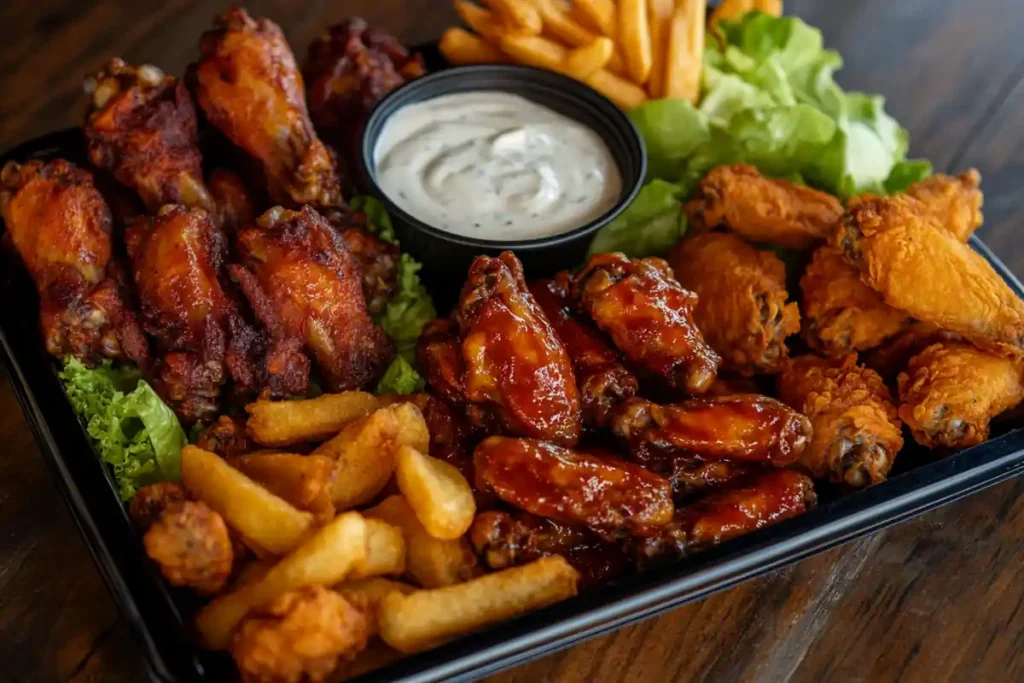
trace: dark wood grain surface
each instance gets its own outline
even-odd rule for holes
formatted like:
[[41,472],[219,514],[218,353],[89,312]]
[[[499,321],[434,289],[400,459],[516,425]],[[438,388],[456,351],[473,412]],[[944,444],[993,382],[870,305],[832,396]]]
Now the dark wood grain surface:
[[[647,622],[602,637],[495,677],[502,683],[556,681],[1024,681],[1024,483],[1018,480]],[[986,223],[980,234],[1017,273],[1024,274],[1024,42],[1024,3],[1019,0],[789,0],[787,10],[823,28],[827,43],[841,52],[847,63],[839,79],[845,87],[887,94],[889,108],[912,133],[912,155],[930,158],[941,171],[977,166],[984,176]],[[44,466],[6,380],[0,384],[0,681],[140,681],[144,676],[141,661]],[[177,73],[196,55],[198,36],[224,3],[201,0],[140,1],[136,0],[10,0],[0,5],[4,44],[0,51],[0,148],[80,121],[82,78],[106,57],[118,55],[131,62],[148,61]],[[358,12],[410,42],[429,40],[454,18],[443,0],[349,0],[345,2],[264,0],[248,2],[249,9],[281,23],[299,54],[324,25]]]

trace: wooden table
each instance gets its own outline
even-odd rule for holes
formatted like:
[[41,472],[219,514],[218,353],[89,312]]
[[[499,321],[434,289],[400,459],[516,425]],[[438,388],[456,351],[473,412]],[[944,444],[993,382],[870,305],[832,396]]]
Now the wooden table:
[[[1024,681],[1024,482],[1018,480],[673,612],[497,676],[496,681],[809,681]],[[848,63],[839,80],[846,87],[887,94],[889,110],[912,132],[912,155],[930,158],[940,171],[977,166],[984,175],[986,223],[979,233],[1016,272],[1024,273],[1024,120],[1024,4],[1018,0],[818,0],[789,0],[787,10],[824,29],[827,44],[841,52]],[[0,381],[0,660],[1,679],[9,681],[140,681],[143,675],[139,656],[47,474],[6,380]],[[197,53],[197,38],[223,3],[204,0],[141,1],[37,0],[3,3],[0,13],[6,44],[0,54],[0,148],[81,121],[81,80],[106,57],[118,55],[131,62],[149,61],[178,74]],[[356,10],[410,43],[434,38],[455,16],[442,0],[349,0],[345,2],[249,1],[249,8],[282,24],[299,54],[323,27]]]

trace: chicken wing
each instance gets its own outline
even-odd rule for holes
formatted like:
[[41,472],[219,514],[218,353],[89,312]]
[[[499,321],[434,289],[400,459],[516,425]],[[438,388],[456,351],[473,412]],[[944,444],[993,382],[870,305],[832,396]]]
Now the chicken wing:
[[362,283],[367,309],[374,316],[384,311],[398,287],[398,268],[400,256],[398,247],[395,243],[386,242],[367,231],[367,219],[364,213],[344,207],[334,207],[322,211],[323,215],[341,234],[346,246],[358,262],[362,278]]
[[811,425],[808,419],[775,399],[757,395],[734,395],[721,397],[691,399],[677,404],[662,406],[638,397],[633,398],[616,408],[611,419],[611,431],[629,446],[633,457],[640,463],[660,470],[676,456],[698,457],[703,460],[729,460],[785,466],[798,460],[811,439]]
[[825,245],[816,250],[800,281],[804,319],[803,337],[811,348],[828,357],[844,356],[853,351],[860,351],[878,346],[904,329],[911,321],[907,314],[886,304],[880,295],[861,281],[860,272],[845,261],[841,252],[831,246]]
[[186,422],[206,421],[216,414],[221,387],[230,375],[240,393],[253,393],[262,383],[258,360],[262,350],[256,331],[245,321],[235,300],[226,293],[221,283],[223,256],[226,250],[223,235],[205,211],[167,204],[155,217],[141,216],[126,228],[125,243],[130,257],[144,329],[155,339],[161,355],[154,387]]
[[697,457],[687,456],[676,456],[671,459],[667,475],[672,485],[674,498],[677,502],[690,496],[711,490],[722,488],[739,479],[767,470],[767,467],[759,464],[724,460],[705,461]]
[[788,357],[785,339],[800,330],[800,314],[796,303],[787,301],[785,264],[772,252],[757,250],[740,238],[729,233],[713,232],[694,236],[681,242],[669,255],[669,261],[681,286],[697,294],[698,300],[693,316],[706,341],[722,358],[724,367],[743,375],[776,373]]
[[461,339],[461,356],[466,370],[462,382],[466,401],[493,408],[506,432],[572,446],[579,440],[581,428],[581,410],[578,390],[568,353],[527,288],[520,263],[510,251],[496,258],[481,256],[474,260],[454,315]]
[[963,338],[957,334],[945,331],[929,323],[915,322],[883,344],[871,350],[862,357],[863,364],[876,372],[895,388],[898,374],[905,370],[910,360],[929,346],[941,342],[964,342]]
[[241,417],[233,417],[226,415],[221,415],[217,420],[202,431],[195,442],[198,447],[204,450],[215,453],[223,458],[242,455],[251,452],[257,447],[249,437],[246,430],[246,420]]
[[147,554],[160,568],[163,575],[172,585],[189,587],[202,595],[212,595],[223,587],[231,573],[234,557],[233,547],[226,524],[220,515],[202,502],[185,501],[171,503],[166,506],[157,521],[150,526],[143,536],[143,544]]
[[530,513],[568,524],[585,525],[605,535],[661,526],[671,521],[673,513],[672,493],[669,481],[632,463],[601,458],[538,440],[490,437],[477,446],[474,455],[476,484],[479,489],[492,491],[503,500]]
[[307,350],[315,360],[330,391],[342,391],[365,386],[380,376],[394,354],[393,344],[381,328],[375,325],[367,313],[357,265],[337,232],[312,208],[306,206],[297,212],[276,207],[263,214],[254,225],[241,231],[235,242],[241,263],[230,266],[229,270],[244,292],[254,312],[271,335],[266,365],[269,390],[275,395],[303,394],[308,384],[309,362],[303,351]]
[[595,254],[573,281],[572,296],[586,314],[603,330],[608,333],[615,344],[631,361],[660,378],[671,388],[699,394],[707,390],[715,380],[720,358],[707,344],[692,317],[698,299],[695,294],[683,288],[672,276],[671,268],[661,259],[630,259],[621,254]]
[[90,173],[58,158],[48,163],[33,161],[22,164],[9,162],[0,173],[0,207],[6,226],[5,239],[19,254],[34,282],[39,295],[41,326],[46,350],[57,358],[70,354],[90,364],[105,358],[127,358],[144,368],[148,360],[148,345],[125,293],[122,270],[111,256],[111,214]]
[[944,342],[930,346],[910,360],[908,367],[898,378],[900,404],[899,415],[909,426],[917,442],[930,448],[965,448],[985,441],[989,435],[989,424],[992,418],[1018,405],[1024,398],[1024,365],[1021,361],[995,356],[968,344],[952,342]]
[[726,228],[751,241],[774,244],[789,249],[805,249],[826,240],[835,224],[843,214],[843,207],[836,198],[826,193],[779,179],[767,179],[754,167],[744,163],[714,168],[701,180],[694,198],[684,207],[693,230],[700,231],[720,227]]
[[187,495],[183,488],[177,482],[161,482],[138,488],[129,505],[129,515],[140,531],[144,532],[159,520],[164,511],[172,504],[187,501]]
[[831,243],[842,250],[847,261],[859,269],[864,283],[882,294],[886,303],[920,320],[962,335],[980,346],[1018,357],[1024,356],[1024,304],[982,256],[939,226],[925,205],[910,197],[898,195],[886,198],[867,198],[852,206],[834,232]]
[[234,236],[238,231],[254,222],[257,215],[255,203],[241,177],[232,171],[222,168],[216,168],[208,175],[207,184],[215,206],[214,214],[218,224],[228,236]]
[[979,187],[981,178],[977,170],[971,169],[957,176],[935,174],[924,180],[910,186],[905,193],[925,204],[940,225],[962,242],[966,242],[970,236],[983,222],[982,206],[984,197]]
[[571,275],[563,270],[555,279],[536,281],[528,286],[531,293],[564,345],[570,357],[579,390],[584,425],[594,429],[606,426],[612,407],[637,394],[638,380],[620,362],[618,352],[596,326],[573,310],[570,297]]
[[108,170],[122,183],[136,192],[151,213],[166,204],[177,204],[213,211],[214,202],[203,180],[196,113],[192,99],[185,85],[151,65],[133,67],[116,58],[111,60],[86,82],[86,89],[92,96],[84,130],[88,146],[89,159],[95,166]]
[[792,358],[777,379],[778,394],[780,399],[809,418],[813,429],[811,441],[798,461],[814,477],[825,478],[857,488],[884,481],[903,442],[900,423],[888,389],[879,375],[873,371],[857,364],[856,354],[851,354],[843,359],[826,359],[811,355]]
[[307,111],[302,78],[281,28],[267,19],[253,19],[242,8],[234,7],[217,16],[214,29],[204,34],[201,41],[201,59],[196,70],[196,97],[209,122],[262,164],[271,198],[274,202],[292,205],[312,204],[330,206],[340,203],[339,185],[334,159],[315,133]]

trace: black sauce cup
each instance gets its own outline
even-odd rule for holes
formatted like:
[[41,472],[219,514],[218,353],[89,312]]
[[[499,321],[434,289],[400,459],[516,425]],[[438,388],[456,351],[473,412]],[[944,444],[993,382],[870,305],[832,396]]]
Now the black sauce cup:
[[[510,249],[522,261],[528,277],[549,276],[561,269],[578,267],[582,262],[594,234],[621,213],[637,194],[646,174],[646,152],[641,136],[625,113],[609,100],[588,86],[557,73],[526,67],[506,65],[480,65],[454,68],[437,72],[407,84],[391,93],[376,106],[368,120],[363,133],[361,155],[364,186],[384,204],[390,214],[402,248],[423,264],[423,276],[437,299],[450,299],[458,290],[474,257],[482,254],[493,255]],[[595,131],[604,141],[614,158],[622,179],[621,195],[615,205],[598,218],[562,234],[530,240],[488,240],[452,234],[427,223],[405,211],[390,200],[376,181],[375,148],[386,123],[393,114],[405,106],[448,94],[487,90],[516,94],[576,120]]]

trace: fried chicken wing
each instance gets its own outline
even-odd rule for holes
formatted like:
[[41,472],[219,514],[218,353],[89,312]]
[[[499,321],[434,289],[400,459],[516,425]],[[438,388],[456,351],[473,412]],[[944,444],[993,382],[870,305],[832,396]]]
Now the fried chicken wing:
[[778,394],[780,399],[809,418],[813,428],[812,439],[800,458],[800,464],[815,478],[825,478],[857,488],[884,481],[903,442],[900,423],[889,390],[877,373],[858,364],[855,353],[841,359],[825,359],[810,354],[791,359],[777,379]]
[[720,358],[705,341],[692,316],[698,302],[695,294],[683,288],[672,276],[671,268],[661,259],[630,259],[621,254],[597,254],[592,257],[573,282],[572,294],[583,310],[631,361],[662,379],[671,388],[699,394],[707,390],[715,380]]
[[907,368],[898,378],[900,404],[899,415],[910,428],[917,443],[932,448],[965,448],[985,441],[989,435],[989,424],[992,418],[1018,405],[1024,398],[1024,365],[1019,361],[993,355],[968,344],[952,342],[944,342],[930,346],[911,359]]
[[555,279],[536,281],[528,286],[531,293],[564,345],[571,361],[579,390],[584,424],[592,429],[606,426],[611,408],[636,394],[639,388],[637,378],[620,363],[618,352],[596,326],[573,310],[570,297],[571,275],[563,270]]
[[728,460],[785,466],[797,461],[808,445],[811,437],[811,425],[808,419],[775,399],[757,395],[734,395],[730,396],[691,399],[677,404],[662,406],[638,397],[630,399],[615,410],[611,420],[611,431],[630,447],[631,454],[640,463],[660,470],[658,463],[668,464],[676,456],[698,457],[703,460]]
[[18,252],[36,286],[40,301],[40,318],[45,347],[54,356],[72,355],[90,364],[105,358],[127,358],[144,368],[148,360],[148,345],[125,293],[123,273],[111,254],[111,214],[90,173],[58,158],[52,162],[31,161],[24,164],[9,162],[0,173],[0,207],[6,227],[4,239]]
[[293,205],[311,204],[328,206],[340,203],[339,185],[334,158],[317,136],[308,114],[302,78],[285,37],[279,26],[265,18],[253,19],[242,8],[234,7],[217,16],[214,29],[204,34],[201,40],[201,58],[196,70],[196,97],[208,121],[235,144],[257,159],[263,166],[271,199],[277,203]]
[[871,350],[862,357],[863,364],[875,371],[894,387],[899,373],[905,370],[910,360],[929,346],[941,342],[964,342],[963,338],[955,333],[945,331],[929,323],[915,322],[883,344]]
[[108,170],[122,183],[136,192],[151,213],[166,204],[179,204],[211,211],[216,207],[203,179],[196,112],[192,99],[185,85],[151,65],[133,67],[116,58],[111,60],[86,81],[86,89],[92,96],[84,128],[90,161],[96,166]]
[[788,357],[785,339],[800,330],[800,314],[796,303],[787,301],[785,264],[772,252],[757,250],[740,238],[728,233],[712,232],[694,236],[681,242],[670,254],[669,261],[681,285],[699,297],[692,317],[708,343],[722,358],[723,367],[743,375],[776,373]]
[[234,558],[233,548],[226,524],[220,515],[202,502],[183,501],[170,503],[165,507],[158,520],[151,525],[143,536],[143,543],[147,554],[160,568],[163,575],[172,585],[189,587],[202,595],[211,595],[219,591],[225,584],[230,575]]
[[671,485],[668,480],[631,463],[597,457],[538,440],[490,437],[478,445],[473,456],[477,488],[492,491],[503,500],[530,513],[568,524],[585,525],[605,535],[661,526],[671,521],[673,510]]
[[908,187],[905,193],[925,204],[940,225],[962,242],[966,242],[970,236],[983,222],[982,206],[983,202],[983,195],[979,187],[982,178],[976,169],[971,169],[957,176],[935,174]]
[[385,309],[398,287],[398,268],[400,256],[398,246],[374,236],[367,228],[367,218],[364,213],[344,207],[337,207],[323,210],[323,215],[341,234],[346,246],[358,262],[362,277],[362,284],[368,312],[376,316]]
[[281,595],[263,610],[250,614],[235,631],[231,651],[245,683],[323,683],[344,662],[352,659],[365,648],[371,633],[371,619],[364,607],[325,587],[314,585]]
[[238,231],[254,222],[257,215],[255,203],[241,176],[229,170],[222,168],[215,168],[208,176],[207,183],[215,208],[214,213],[218,224],[228,236],[234,236]]
[[542,439],[570,446],[578,441],[581,429],[581,413],[579,395],[569,356],[554,330],[526,286],[521,264],[510,251],[496,258],[481,256],[474,260],[454,315],[461,339],[461,354],[465,372],[462,382],[466,401],[493,408],[507,433]]
[[885,198],[867,198],[853,205],[833,233],[832,244],[842,250],[846,261],[858,268],[865,283],[881,294],[887,304],[908,313],[916,319],[962,335],[979,346],[1018,357],[1024,356],[1024,304],[985,259],[950,233],[942,229],[924,204],[910,197],[897,195]]
[[163,513],[171,504],[187,501],[187,496],[184,490],[177,482],[161,482],[139,488],[133,497],[129,506],[129,516],[140,530],[144,531],[158,521]]
[[269,390],[275,395],[287,395],[305,392],[308,382],[309,362],[304,349],[313,357],[330,391],[342,391],[362,387],[379,377],[393,356],[393,344],[381,328],[375,325],[367,313],[357,264],[337,232],[312,208],[306,206],[297,212],[276,207],[263,214],[254,225],[241,231],[235,240],[240,262],[229,269],[247,297],[254,312],[267,329],[271,339],[266,364]]
[[816,250],[800,281],[804,319],[803,337],[811,348],[828,357],[844,356],[850,352],[874,348],[900,332],[911,322],[907,314],[886,304],[881,295],[863,283],[858,270],[846,262],[841,252],[831,246],[825,245]]
[[791,249],[804,249],[825,241],[835,224],[843,214],[843,207],[836,198],[826,193],[780,179],[769,179],[761,175],[755,167],[744,163],[714,168],[701,180],[695,198],[684,206],[692,229],[701,231],[718,227],[724,227],[751,241],[768,243]]

